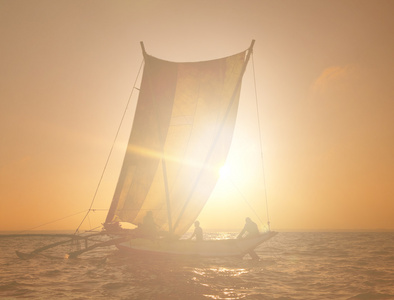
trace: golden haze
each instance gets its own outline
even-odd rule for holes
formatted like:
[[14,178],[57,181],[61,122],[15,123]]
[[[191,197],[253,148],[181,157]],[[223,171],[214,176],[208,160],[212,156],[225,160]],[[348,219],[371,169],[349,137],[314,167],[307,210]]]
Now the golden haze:
[[[253,57],[244,79],[239,117],[232,150],[227,163],[232,171],[227,178],[222,178],[210,202],[199,218],[204,228],[235,228],[243,226],[244,216],[256,217],[245,202],[254,199],[263,199],[256,211],[265,219],[265,194],[268,198],[269,212],[273,228],[289,230],[394,229],[394,187],[392,183],[394,164],[394,121],[393,82],[394,74],[393,1],[238,1],[187,2],[183,1],[133,1],[127,2],[85,1],[77,4],[69,1],[27,1],[1,1],[0,8],[1,53],[0,60],[0,117],[1,139],[0,172],[0,230],[24,230],[50,223],[37,229],[75,229],[92,199],[142,58],[139,42],[143,40],[149,54],[173,61],[197,61],[233,54],[248,47],[252,39],[256,40]],[[93,208],[108,209],[116,183],[132,119],[135,101],[133,97],[120,137]],[[263,142],[264,176],[261,172],[253,78],[255,71]],[[95,211],[84,224],[85,228],[97,226],[105,219],[105,212]],[[71,216],[53,224],[49,222]]]

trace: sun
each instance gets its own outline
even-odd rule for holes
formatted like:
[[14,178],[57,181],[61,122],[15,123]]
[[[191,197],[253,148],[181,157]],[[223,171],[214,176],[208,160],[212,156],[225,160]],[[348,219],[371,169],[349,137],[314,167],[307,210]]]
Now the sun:
[[228,165],[223,165],[220,169],[219,171],[221,179],[222,178],[224,178],[229,177],[229,176],[231,172],[231,170]]

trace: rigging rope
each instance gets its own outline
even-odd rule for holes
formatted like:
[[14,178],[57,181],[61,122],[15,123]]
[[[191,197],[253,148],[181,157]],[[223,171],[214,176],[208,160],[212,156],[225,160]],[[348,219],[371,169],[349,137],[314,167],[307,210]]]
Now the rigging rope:
[[247,200],[246,196],[243,194],[239,188],[232,179],[231,177],[229,178],[234,188],[237,190],[241,197],[249,207],[250,209],[254,214],[259,221],[259,222],[263,224],[264,223],[263,221],[252,206]]
[[97,186],[92,200],[89,208],[86,214],[77,228],[74,233],[74,235],[78,233],[79,229],[89,214],[92,209],[92,207],[96,198],[98,190],[100,186],[105,172],[110,158],[112,154],[115,143],[117,139],[122,125],[133,94],[135,87],[136,84],[144,62],[144,59],[143,59],[140,66],[137,76],[134,82],[133,87],[131,91],[124,111],[120,122],[114,139],[105,164],[102,172]]
[[254,56],[252,51],[252,62],[253,76],[255,93],[256,109],[258,124],[259,135],[260,149],[261,160],[263,176],[265,199],[267,219],[268,230],[270,230],[270,222],[268,206],[268,199],[266,185],[265,171],[264,164],[264,158],[262,149],[262,138],[260,120],[259,113],[259,109],[257,93],[256,80],[254,62]]
[[28,231],[36,229],[40,227],[54,223],[74,216],[85,212],[87,210],[83,210],[83,211],[78,212],[71,215],[69,215],[65,217],[48,222],[35,227],[18,232],[15,234],[20,234]]
[[[258,124],[259,136],[260,153],[261,157],[262,168],[264,185],[266,210],[268,231],[270,231],[270,222],[268,208],[268,201],[267,192],[265,184],[265,177],[264,160],[262,148],[262,138],[260,122],[258,101],[256,85],[256,79],[254,66],[253,51],[251,52],[252,62],[253,74],[253,78],[255,93],[256,108]],[[247,199],[232,179],[231,177],[230,180],[234,188],[237,190],[241,197],[249,207],[254,214],[257,218],[262,224],[264,223],[260,217],[252,206],[247,200]]]

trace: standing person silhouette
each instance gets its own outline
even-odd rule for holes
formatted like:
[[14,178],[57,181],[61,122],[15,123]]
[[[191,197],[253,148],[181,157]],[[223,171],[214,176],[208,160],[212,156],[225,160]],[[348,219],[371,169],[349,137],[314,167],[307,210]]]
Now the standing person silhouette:
[[[237,237],[237,239],[244,238],[251,238],[255,237],[259,235],[259,232],[257,224],[252,221],[248,216],[245,220],[245,225],[244,227]],[[253,260],[259,260],[259,256],[256,254],[254,250],[251,250],[247,252],[250,255]]]
[[[245,220],[245,225],[243,229],[239,234],[237,237],[238,239],[241,238],[248,238],[256,236],[260,233],[259,232],[257,224],[252,221],[248,216]],[[245,234],[246,232],[246,236]]]

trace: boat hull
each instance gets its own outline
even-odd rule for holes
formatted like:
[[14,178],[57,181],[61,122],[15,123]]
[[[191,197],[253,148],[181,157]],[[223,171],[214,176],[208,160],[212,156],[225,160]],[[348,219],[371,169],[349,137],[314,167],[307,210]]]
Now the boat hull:
[[270,231],[252,238],[238,239],[214,240],[208,240],[199,242],[187,240],[148,239],[138,238],[132,239],[126,242],[115,245],[121,250],[132,253],[139,253],[164,255],[183,255],[190,256],[213,257],[221,257],[242,256],[255,249],[257,246],[271,238],[278,233]]

